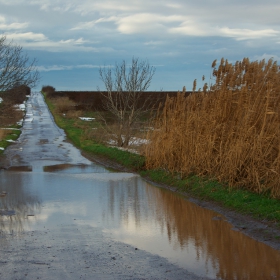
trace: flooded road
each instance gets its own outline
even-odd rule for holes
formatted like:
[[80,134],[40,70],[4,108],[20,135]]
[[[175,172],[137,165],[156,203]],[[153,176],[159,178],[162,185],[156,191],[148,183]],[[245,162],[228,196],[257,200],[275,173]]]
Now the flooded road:
[[20,139],[6,151],[7,159],[5,165],[9,169],[0,171],[0,279],[280,279],[280,256],[279,252],[246,236],[231,225],[224,217],[217,213],[198,206],[175,193],[151,185],[144,181],[136,174],[130,173],[112,172],[87,160],[69,143],[65,142],[65,133],[57,128],[40,94],[33,94],[28,103],[27,116]]

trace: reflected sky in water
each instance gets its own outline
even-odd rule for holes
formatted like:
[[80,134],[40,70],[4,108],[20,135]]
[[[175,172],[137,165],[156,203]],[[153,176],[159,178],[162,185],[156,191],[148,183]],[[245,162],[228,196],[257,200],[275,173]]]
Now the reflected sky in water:
[[15,210],[15,215],[1,217],[1,233],[6,234],[12,231],[19,233],[29,231],[55,228],[61,225],[69,224],[88,225],[101,228],[114,239],[147,251],[167,258],[172,262],[197,274],[220,279],[270,279],[274,276],[280,279],[280,257],[278,252],[263,244],[255,241],[239,232],[232,230],[232,225],[225,221],[224,217],[212,211],[200,207],[172,192],[152,186],[144,181],[137,175],[129,173],[97,172],[87,172],[84,166],[84,173],[80,167],[72,167],[68,165],[53,166],[42,168],[45,172],[38,170],[31,172],[23,172],[1,171],[0,178],[0,193],[7,190],[7,195],[0,197],[1,210]]

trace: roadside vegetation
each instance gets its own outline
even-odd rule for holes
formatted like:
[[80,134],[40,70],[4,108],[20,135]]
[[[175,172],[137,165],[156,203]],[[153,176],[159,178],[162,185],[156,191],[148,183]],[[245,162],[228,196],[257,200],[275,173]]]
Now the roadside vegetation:
[[[31,87],[35,86],[39,79],[39,73],[36,67],[36,59],[31,60],[23,50],[22,47],[16,44],[12,41],[9,43],[4,35],[0,35],[0,154],[2,154],[5,148],[19,137],[22,120],[24,116],[24,107],[23,103],[31,92]],[[19,107],[21,103],[23,107]]]
[[[132,153],[128,151],[121,150],[114,146],[110,146],[107,140],[110,140],[108,135],[104,131],[102,124],[95,120],[98,116],[99,112],[84,110],[78,110],[74,104],[69,98],[63,97],[55,97],[55,89],[50,86],[43,86],[42,91],[44,94],[46,102],[53,115],[58,126],[65,130],[68,137],[75,145],[77,147],[87,152],[116,162],[135,171],[144,167],[144,157],[141,155],[136,153]],[[82,118],[90,119],[90,121],[80,119]]]
[[280,198],[280,78],[280,73],[278,64],[270,59],[266,64],[264,60],[257,62],[251,62],[247,59],[232,65],[227,60],[222,59],[217,69],[214,61],[212,76],[215,82],[208,87],[206,83],[203,91],[191,95],[186,98],[183,93],[179,93],[177,97],[167,100],[163,109],[159,111],[153,130],[148,134],[149,144],[146,150],[146,164],[148,169],[160,168],[166,170],[172,174],[179,174],[182,179],[194,174],[201,177],[215,179],[222,183],[226,183],[229,187],[246,189],[256,193],[265,194],[275,198]]
[[25,103],[27,97],[30,93],[30,88],[24,85],[22,85],[0,93],[1,102],[0,103],[0,155],[3,154],[4,150],[11,144],[18,139],[21,133],[21,127],[25,112],[25,106],[24,101]]
[[[151,109],[153,118],[144,117],[142,126],[136,129],[140,139],[144,139],[141,145],[129,145],[125,151],[118,148],[117,142],[110,142],[110,135],[102,127],[102,122],[98,118],[99,112],[92,107],[87,110],[81,110],[73,100],[55,96],[55,89],[49,86],[43,87],[42,91],[58,125],[65,130],[68,136],[76,146],[87,152],[119,163],[158,183],[168,185],[180,192],[204,199],[214,201],[221,205],[252,216],[259,219],[273,221],[280,225],[280,196],[279,177],[280,157],[279,151],[280,143],[279,110],[280,106],[279,83],[279,67],[276,62],[270,61],[251,62],[247,59],[232,65],[226,60],[222,59],[218,67],[213,62],[212,84],[205,84],[202,90],[196,90],[196,81],[194,82],[193,93],[179,92],[176,97],[168,98],[156,111]],[[86,121],[79,117],[90,118]]]
[[17,140],[21,133],[21,130],[18,128],[22,127],[18,125],[16,126],[14,125],[4,129],[2,128],[0,128],[0,155],[3,154],[4,150],[11,144],[15,141]]

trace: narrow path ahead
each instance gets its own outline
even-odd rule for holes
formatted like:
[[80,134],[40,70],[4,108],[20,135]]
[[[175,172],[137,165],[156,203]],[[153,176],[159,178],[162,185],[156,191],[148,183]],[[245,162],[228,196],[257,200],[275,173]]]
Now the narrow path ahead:
[[5,153],[7,156],[6,166],[31,165],[35,167],[39,164],[48,165],[45,161],[54,161],[66,163],[81,164],[90,164],[92,163],[81,155],[80,151],[71,144],[65,141],[66,136],[63,130],[57,127],[41,93],[33,93],[27,102],[27,109],[21,136],[20,135],[19,142],[9,147],[9,148]]
[[[140,245],[153,239],[154,229],[162,233],[166,230],[160,227],[157,219],[152,220],[147,212],[148,202],[155,206],[153,198],[151,202],[147,194],[148,187],[138,175],[127,173],[112,173],[82,157],[79,151],[69,143],[65,142],[65,133],[56,126],[41,94],[35,92],[27,103],[27,112],[22,134],[16,144],[10,146],[5,152],[7,158],[6,167],[11,167],[10,171],[0,171],[0,279],[156,279],[215,279],[215,271],[211,271],[213,277],[207,278],[207,265],[203,265],[203,272],[191,262],[187,263],[192,271],[176,264],[166,258],[142,249]],[[166,243],[171,249],[162,248],[172,254],[172,245],[166,232]],[[154,245],[152,241],[150,247],[160,253],[161,247]],[[129,233],[136,227],[136,232],[141,233],[138,237]],[[139,242],[139,247],[131,245]],[[152,216],[158,212],[153,210]],[[21,172],[25,170],[33,172]]]

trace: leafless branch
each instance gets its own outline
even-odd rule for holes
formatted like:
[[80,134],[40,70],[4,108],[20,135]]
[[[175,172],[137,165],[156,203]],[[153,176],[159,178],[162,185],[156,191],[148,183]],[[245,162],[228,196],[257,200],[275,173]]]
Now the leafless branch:
[[103,103],[104,109],[113,115],[118,126],[117,136],[118,146],[128,146],[131,135],[131,129],[135,122],[152,107],[148,106],[149,98],[142,98],[142,93],[148,89],[156,69],[146,61],[141,61],[137,58],[132,58],[132,62],[129,67],[124,60],[121,64],[116,64],[114,69],[104,67],[99,69],[100,77],[104,84],[107,92],[101,92],[103,99]]
[[39,73],[36,67],[36,59],[32,60],[29,59],[28,55],[24,53],[21,46],[17,45],[12,42],[6,42],[6,37],[2,36],[0,39],[0,91],[5,91],[20,85],[25,85],[31,87],[31,88],[35,86],[39,80]]

